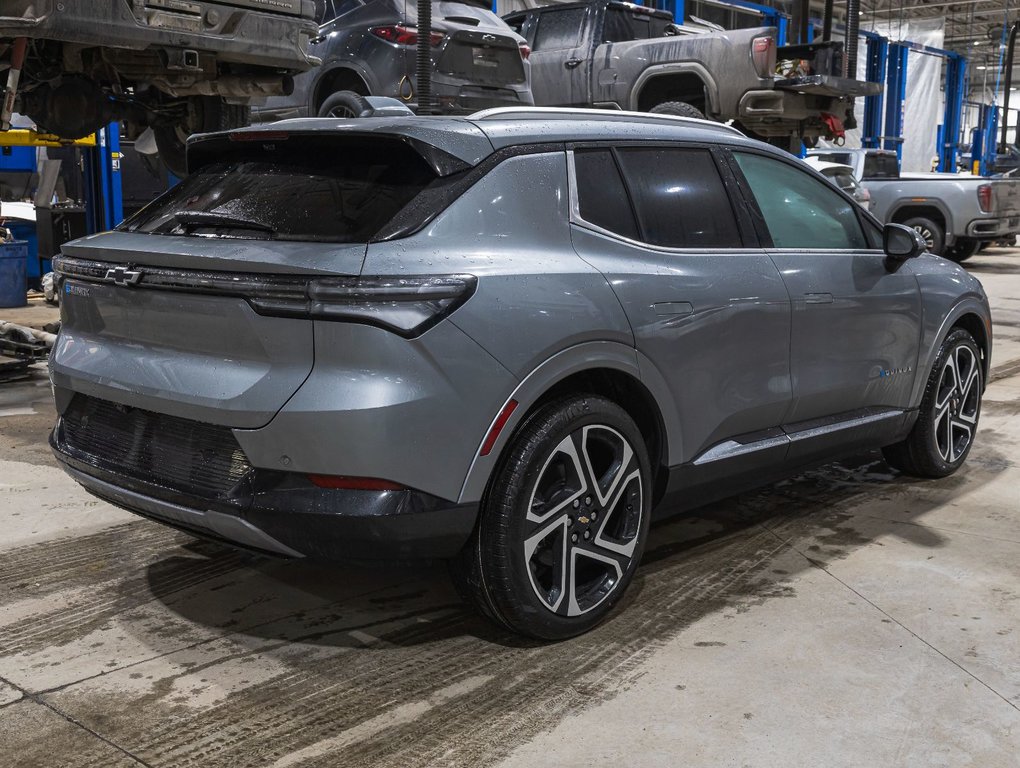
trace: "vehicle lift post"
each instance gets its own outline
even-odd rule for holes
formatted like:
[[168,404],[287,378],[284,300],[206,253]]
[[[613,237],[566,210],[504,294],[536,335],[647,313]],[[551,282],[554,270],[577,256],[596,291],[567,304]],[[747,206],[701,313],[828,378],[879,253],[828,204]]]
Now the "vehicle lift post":
[[87,231],[91,234],[111,229],[118,225],[123,219],[123,204],[121,178],[121,158],[119,138],[119,124],[115,122],[105,126],[97,132],[96,146],[89,152],[85,152],[85,185],[86,221]]
[[[945,113],[938,144],[939,156],[938,172],[952,173],[956,172],[958,145],[963,105],[966,93],[966,58],[953,52],[936,49],[927,49],[927,51],[946,57],[945,100]],[[994,148],[994,138],[992,144]]]
[[[861,31],[861,35],[866,39],[866,81],[882,83],[886,81],[889,55],[889,43],[887,39],[873,32]],[[874,149],[880,148],[882,136],[884,95],[881,91],[878,95],[865,97],[862,131],[862,147]]]
[[909,45],[897,42],[887,42],[886,98],[885,130],[882,138],[885,149],[895,151],[902,162],[903,106],[906,94],[906,85]]

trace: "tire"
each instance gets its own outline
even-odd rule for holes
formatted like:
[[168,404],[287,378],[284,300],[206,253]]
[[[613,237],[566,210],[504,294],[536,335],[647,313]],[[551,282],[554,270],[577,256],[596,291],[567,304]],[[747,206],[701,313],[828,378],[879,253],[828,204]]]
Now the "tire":
[[332,94],[324,100],[317,113],[317,117],[348,118],[360,118],[367,108],[364,97],[354,91],[344,90]]
[[945,257],[957,263],[962,263],[976,254],[980,249],[981,242],[974,240],[959,240],[956,244],[946,249]]
[[219,97],[209,96],[191,97],[188,102],[187,116],[176,124],[153,126],[154,136],[160,158],[171,172],[180,178],[187,176],[186,153],[186,140],[192,134],[242,127],[250,124],[250,108],[245,105],[228,104]]
[[903,224],[914,229],[920,233],[928,245],[929,252],[942,256],[945,250],[945,234],[942,226],[930,219],[925,217],[914,217],[904,221]]
[[970,451],[977,430],[983,385],[983,374],[979,348],[970,333],[962,329],[954,329],[947,337],[941,346],[927,381],[916,423],[905,440],[882,449],[888,464],[906,474],[927,478],[938,478],[950,475],[962,465]]
[[670,101],[661,103],[651,108],[648,113],[671,115],[691,118],[706,119],[705,114],[700,110],[689,103],[676,101]]
[[637,425],[621,407],[600,396],[578,395],[554,401],[536,410],[518,429],[496,469],[484,499],[475,532],[451,570],[459,592],[487,616],[515,632],[542,640],[559,640],[582,634],[602,621],[626,591],[640,560],[647,539],[651,506],[651,473],[647,450]]

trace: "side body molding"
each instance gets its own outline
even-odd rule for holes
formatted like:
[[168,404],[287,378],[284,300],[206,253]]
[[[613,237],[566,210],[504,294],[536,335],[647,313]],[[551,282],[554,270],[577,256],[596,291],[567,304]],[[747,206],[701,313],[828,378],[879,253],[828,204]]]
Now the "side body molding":
[[[572,346],[555,354],[537,367],[523,379],[505,401],[516,400],[519,404],[502,430],[489,455],[481,457],[480,450],[486,435],[480,435],[474,459],[467,473],[458,503],[476,503],[480,501],[493,470],[514,431],[532,407],[552,386],[570,376],[588,370],[609,369],[628,374],[643,384],[655,400],[660,412],[664,428],[666,463],[672,465],[680,461],[680,417],[665,381],[654,366],[639,352],[632,347],[617,342],[593,341]],[[499,411],[492,416],[494,422]]]

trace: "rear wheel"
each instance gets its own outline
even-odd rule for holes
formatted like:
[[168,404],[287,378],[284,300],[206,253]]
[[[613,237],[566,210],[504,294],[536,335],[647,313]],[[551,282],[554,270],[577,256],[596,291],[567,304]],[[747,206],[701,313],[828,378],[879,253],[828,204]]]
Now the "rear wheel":
[[696,107],[686,102],[674,101],[661,103],[651,108],[649,112],[655,114],[661,114],[678,116],[701,119],[706,119],[704,113]]
[[923,217],[913,217],[903,222],[904,225],[912,228],[920,234],[925,241],[929,252],[938,255],[943,255],[945,248],[945,235],[943,227],[936,222],[929,218]]
[[638,565],[646,540],[650,517],[650,466],[646,448],[634,420],[616,404],[598,396],[572,396],[541,407],[520,427],[488,489],[476,531],[452,570],[460,591],[485,613],[516,632],[544,640],[557,640],[581,634],[601,622],[624,593]]
[[246,105],[229,104],[219,97],[209,96],[197,96],[188,99],[186,116],[174,124],[157,126],[152,129],[159,154],[163,162],[174,175],[182,178],[187,175],[186,156],[186,143],[189,136],[196,133],[224,130],[246,126],[250,121],[250,108]]
[[956,329],[949,334],[941,346],[928,380],[915,425],[905,440],[882,449],[888,464],[903,472],[920,477],[937,478],[952,474],[962,465],[970,450],[977,430],[983,386],[980,351],[971,334],[964,329]]
[[320,107],[317,116],[332,118],[356,118],[361,116],[366,108],[365,99],[356,92],[348,90],[342,90],[334,93],[327,97]]
[[980,250],[981,242],[974,240],[958,240],[954,245],[946,249],[945,257],[955,262],[960,263],[970,258]]

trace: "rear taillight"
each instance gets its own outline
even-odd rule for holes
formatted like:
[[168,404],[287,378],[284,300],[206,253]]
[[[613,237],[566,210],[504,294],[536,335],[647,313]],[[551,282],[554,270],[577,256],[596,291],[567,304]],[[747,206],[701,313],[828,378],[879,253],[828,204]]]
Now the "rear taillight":
[[524,42],[519,42],[519,49],[522,60],[527,60],[530,56],[531,52],[531,48],[528,44]]
[[[401,25],[371,27],[370,32],[376,36],[391,43],[410,46],[417,45],[418,41],[418,28]],[[432,32],[430,36],[430,44],[434,47],[440,45],[446,35],[440,32]]]
[[977,192],[979,205],[982,212],[987,213],[993,212],[993,190],[990,184],[979,185]]
[[764,78],[771,77],[775,70],[776,52],[775,39],[771,36],[761,36],[753,39],[751,46],[751,57],[755,70],[759,77]]

